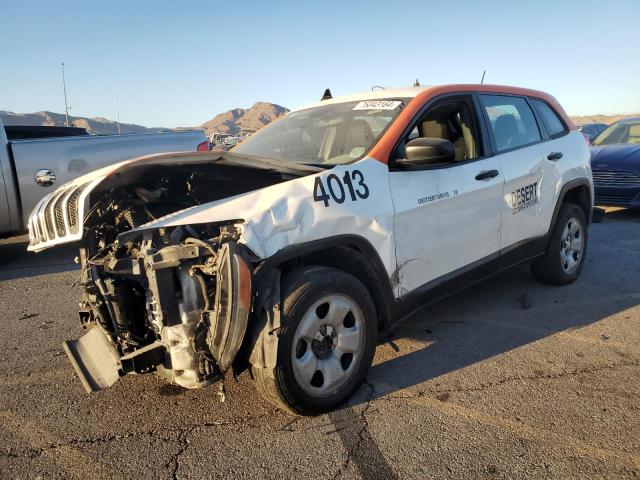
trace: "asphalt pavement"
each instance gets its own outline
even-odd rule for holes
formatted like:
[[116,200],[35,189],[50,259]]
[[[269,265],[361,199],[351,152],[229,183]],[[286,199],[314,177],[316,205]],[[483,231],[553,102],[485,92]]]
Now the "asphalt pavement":
[[330,414],[316,417],[291,417],[270,406],[257,395],[247,374],[226,381],[227,401],[221,404],[214,387],[189,391],[168,385],[151,375],[128,376],[103,392],[86,394],[62,350],[62,341],[80,335],[76,309],[80,294],[73,284],[78,275],[73,248],[63,248],[37,255],[25,252],[24,238],[0,241],[0,478],[452,478],[635,478],[640,476],[640,212],[609,210],[602,223],[591,225],[588,257],[580,280],[567,287],[553,287],[536,283],[524,264],[417,313],[398,328],[391,342],[379,346],[367,381],[348,405]]

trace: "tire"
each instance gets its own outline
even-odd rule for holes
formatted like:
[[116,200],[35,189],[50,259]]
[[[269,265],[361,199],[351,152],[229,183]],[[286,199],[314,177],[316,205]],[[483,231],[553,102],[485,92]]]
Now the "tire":
[[[562,203],[545,254],[541,257],[532,261],[530,265],[534,277],[541,282],[556,285],[564,285],[574,282],[579,276],[583,266],[587,251],[588,237],[587,222],[583,210],[575,204],[569,203]],[[571,235],[572,243],[568,243],[568,235]]]
[[251,375],[258,391],[264,398],[283,410],[300,415],[312,415],[330,411],[345,402],[358,388],[365,378],[372,362],[377,340],[377,314],[369,292],[358,279],[338,269],[318,266],[298,269],[283,277],[281,293],[282,302],[281,321],[275,370],[251,367]]

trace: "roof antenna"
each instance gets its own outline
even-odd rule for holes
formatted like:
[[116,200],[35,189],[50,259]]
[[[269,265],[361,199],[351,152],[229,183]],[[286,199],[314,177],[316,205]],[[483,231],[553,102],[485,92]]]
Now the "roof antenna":
[[419,80],[416,77],[415,83],[414,81],[413,87],[417,87],[420,86]]
[[483,84],[486,72],[486,70],[483,70],[483,72],[480,84]]
[[331,92],[329,88],[327,88],[324,93],[321,99],[321,101],[327,100],[333,98]]

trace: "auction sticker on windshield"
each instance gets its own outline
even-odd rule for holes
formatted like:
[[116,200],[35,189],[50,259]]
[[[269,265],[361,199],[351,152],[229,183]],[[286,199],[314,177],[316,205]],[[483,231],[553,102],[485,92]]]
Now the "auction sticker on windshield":
[[399,101],[372,100],[370,101],[362,101],[357,104],[352,110],[393,110],[397,108],[403,102]]

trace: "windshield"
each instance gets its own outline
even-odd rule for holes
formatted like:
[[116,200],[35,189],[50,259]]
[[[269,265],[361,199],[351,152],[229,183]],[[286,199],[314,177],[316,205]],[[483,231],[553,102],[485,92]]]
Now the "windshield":
[[397,99],[358,101],[324,105],[290,113],[246,139],[232,151],[239,153],[275,159],[292,163],[334,165],[351,163],[363,157],[370,149],[402,109],[405,101]]
[[597,137],[592,145],[634,144],[640,144],[640,120],[635,120],[633,121],[627,121],[613,124],[607,128],[599,135]]

